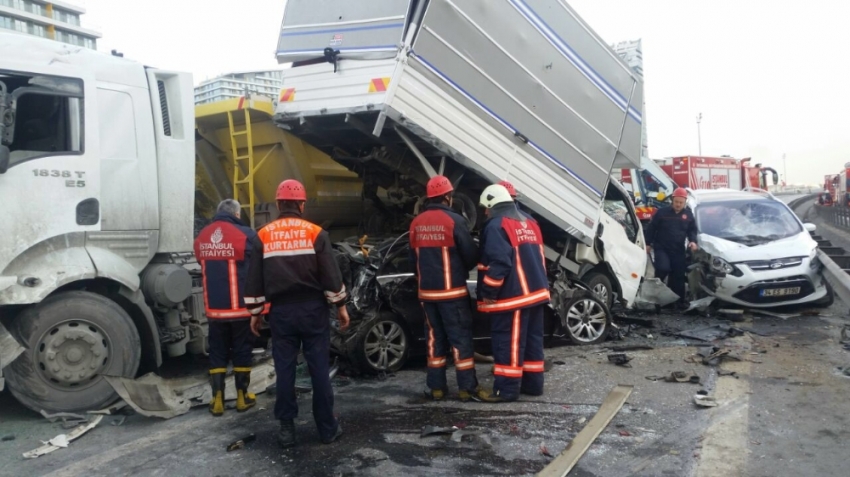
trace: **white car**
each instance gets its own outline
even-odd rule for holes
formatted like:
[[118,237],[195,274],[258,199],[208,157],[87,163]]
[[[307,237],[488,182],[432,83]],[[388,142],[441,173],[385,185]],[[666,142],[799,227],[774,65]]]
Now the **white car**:
[[696,255],[703,264],[701,282],[704,291],[722,301],[742,306],[759,308],[808,303],[823,306],[832,305],[833,291],[821,274],[822,265],[817,258],[817,243],[809,234],[815,230],[814,224],[803,224],[787,205],[765,191],[737,191],[729,189],[712,190],[689,190],[689,205],[694,212],[698,228],[698,244],[702,252]]

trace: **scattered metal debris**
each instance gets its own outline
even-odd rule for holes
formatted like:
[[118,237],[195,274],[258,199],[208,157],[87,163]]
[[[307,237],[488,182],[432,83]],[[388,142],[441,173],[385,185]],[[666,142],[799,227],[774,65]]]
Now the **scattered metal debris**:
[[740,336],[746,332],[739,328],[723,324],[716,324],[709,326],[689,330],[679,331],[665,331],[663,333],[673,336],[707,342],[715,341],[719,339]]
[[632,435],[632,434],[625,430],[622,430],[618,432],[619,435],[623,437],[631,437]]
[[702,312],[707,310],[715,299],[715,297],[709,296],[700,299],[691,301],[689,304],[688,308],[683,311],[688,312],[694,310]]
[[581,430],[561,454],[539,473],[537,477],[565,477],[584,454],[593,442],[617,414],[633,390],[633,386],[623,385],[618,385],[610,392],[589,424]]
[[47,413],[45,410],[41,410],[40,414],[47,419],[52,423],[54,423],[60,420],[68,420],[68,419],[80,421],[87,421],[87,417],[81,414],[61,412],[52,414]]
[[615,353],[607,355],[608,361],[616,365],[630,367],[629,362],[632,358],[628,356],[624,353]]
[[625,345],[623,346],[617,346],[609,347],[610,350],[617,352],[633,351],[644,350],[653,350],[654,348],[653,346],[645,345]]
[[119,400],[119,401],[108,407],[100,410],[93,411],[89,411],[86,413],[91,414],[112,415],[125,408],[128,404],[123,400]]
[[16,436],[14,435],[6,435],[1,438],[0,437],[0,441],[5,442],[12,441],[16,439]]
[[252,433],[235,441],[230,443],[226,448],[226,451],[229,452],[240,449],[244,448],[245,444],[252,442],[256,440],[256,436]]
[[635,325],[648,328],[655,328],[656,321],[649,318],[639,317],[621,314],[617,314],[619,315],[615,315],[615,319],[620,322],[628,324]]
[[718,404],[715,398],[706,394],[702,394],[699,392],[694,396],[694,400],[697,405],[701,407],[717,407]]
[[554,457],[549,451],[545,444],[545,442],[541,442],[540,449],[540,454],[541,454],[548,457]]
[[83,426],[78,427],[68,434],[60,434],[47,442],[43,442],[44,445],[36,449],[24,453],[23,457],[27,459],[36,458],[53,452],[67,446],[71,442],[78,438],[98,425],[103,418],[103,415],[95,415],[89,423]]
[[642,283],[634,302],[636,307],[640,309],[654,309],[656,305],[665,306],[675,302],[679,300],[679,296],[668,287],[658,278],[646,278]]
[[433,435],[446,435],[451,434],[460,429],[455,426],[447,427],[439,427],[428,425],[422,428],[420,435],[421,438]]
[[700,384],[701,380],[698,375],[685,373],[684,371],[675,371],[665,376],[654,375],[652,376],[646,376],[645,379],[656,382],[661,381],[672,383],[676,382],[681,383],[685,383]]
[[718,313],[728,318],[732,321],[739,322],[744,321],[744,310],[738,309],[719,309]]
[[120,417],[112,420],[110,424],[113,426],[122,426],[126,419],[126,416],[122,416]]

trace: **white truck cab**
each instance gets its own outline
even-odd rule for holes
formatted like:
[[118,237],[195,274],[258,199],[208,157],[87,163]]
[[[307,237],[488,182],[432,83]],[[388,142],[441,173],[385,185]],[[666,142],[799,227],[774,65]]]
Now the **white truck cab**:
[[194,130],[191,75],[148,68],[132,61],[49,40],[0,31],[0,201],[5,207],[0,244],[0,315],[6,328],[27,350],[12,363],[0,363],[12,393],[32,410],[61,411],[97,407],[115,396],[102,374],[133,377],[140,368],[150,370],[161,364],[162,354],[183,354],[191,341],[196,352],[203,352],[203,333],[191,328],[184,302],[190,303],[193,289],[190,273],[180,265],[179,255],[192,252],[194,199]]

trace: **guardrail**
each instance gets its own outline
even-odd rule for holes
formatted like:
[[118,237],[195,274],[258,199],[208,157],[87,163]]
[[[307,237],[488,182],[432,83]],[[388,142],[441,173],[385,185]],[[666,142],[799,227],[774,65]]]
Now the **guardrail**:
[[850,229],[850,207],[834,206],[824,206],[816,204],[815,207],[819,216],[825,221],[840,228]]
[[[832,287],[836,296],[844,303],[850,305],[850,257],[843,248],[834,246],[831,242],[816,234],[812,235],[819,243],[818,258],[823,265],[823,276]],[[842,207],[828,207],[814,204],[820,217],[829,222],[833,220],[844,220],[843,217],[850,217],[850,209]],[[817,193],[791,201],[788,206],[793,210],[809,200],[816,200]],[[835,225],[845,228],[850,228],[850,225],[839,225],[839,222],[831,222]],[[850,224],[850,221],[842,223]]]

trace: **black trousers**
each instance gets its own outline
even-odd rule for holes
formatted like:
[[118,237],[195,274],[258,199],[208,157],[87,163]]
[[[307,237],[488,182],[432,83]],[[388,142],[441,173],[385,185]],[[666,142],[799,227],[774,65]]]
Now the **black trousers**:
[[227,320],[209,319],[208,324],[209,328],[210,368],[226,368],[231,359],[234,367],[250,367],[252,363],[252,356],[253,336],[250,331],[250,319]]
[[654,250],[655,259],[654,264],[656,277],[663,281],[667,280],[667,284],[670,289],[680,297],[680,300],[685,300],[685,277],[687,265],[685,248],[683,246],[680,250],[658,249]]
[[276,371],[277,395],[274,412],[277,420],[293,420],[298,414],[298,407],[295,390],[297,357],[302,347],[312,381],[312,410],[319,434],[322,439],[331,439],[336,432],[338,423],[333,414],[334,397],[329,375],[330,331],[330,311],[327,303],[323,299],[297,303],[283,304],[272,303],[269,319],[269,325],[272,333],[273,355]]

